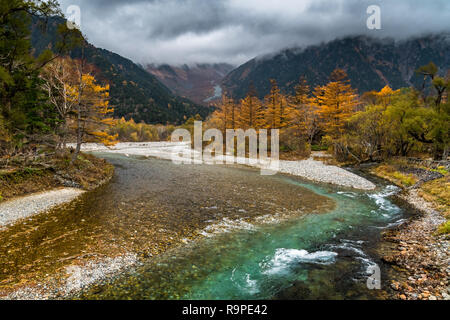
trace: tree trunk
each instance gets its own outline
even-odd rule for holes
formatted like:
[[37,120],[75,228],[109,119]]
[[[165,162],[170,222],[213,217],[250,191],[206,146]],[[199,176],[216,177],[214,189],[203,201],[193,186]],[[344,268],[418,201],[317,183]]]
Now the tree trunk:
[[77,140],[76,149],[72,157],[72,159],[71,163],[73,163],[77,158],[81,150],[82,141],[82,137],[81,118],[81,108],[79,104],[77,107],[78,118],[77,116]]

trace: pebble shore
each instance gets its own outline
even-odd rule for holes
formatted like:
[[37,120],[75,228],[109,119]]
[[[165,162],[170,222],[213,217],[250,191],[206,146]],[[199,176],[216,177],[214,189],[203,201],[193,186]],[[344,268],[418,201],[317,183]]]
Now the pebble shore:
[[441,214],[433,209],[432,205],[424,200],[418,193],[417,189],[409,189],[399,196],[423,214],[389,232],[385,233],[384,238],[387,242],[388,246],[382,258],[385,262],[392,265],[400,274],[400,279],[390,282],[390,288],[392,292],[392,298],[404,300],[450,300],[450,240],[448,236],[435,234],[437,227],[445,221]]
[[73,188],[63,188],[55,190],[30,195],[11,200],[0,204],[0,229],[17,221],[23,219],[28,218],[36,214],[47,211],[59,205],[70,202],[85,192],[84,190]]
[[[302,177],[315,182],[331,184],[339,186],[363,190],[373,190],[377,187],[373,183],[364,178],[337,166],[327,165],[320,161],[309,159],[296,161],[279,160],[276,171]],[[82,150],[85,151],[92,151],[123,154],[129,156],[129,155],[148,156],[164,159],[181,161],[186,160],[186,156],[196,152],[190,149],[190,144],[184,143],[158,142],[147,142],[145,143],[120,143],[112,147],[107,148],[101,145],[95,144],[84,144]],[[217,160],[238,163],[260,168],[259,164],[250,164],[247,159],[230,156],[223,156],[214,158]]]

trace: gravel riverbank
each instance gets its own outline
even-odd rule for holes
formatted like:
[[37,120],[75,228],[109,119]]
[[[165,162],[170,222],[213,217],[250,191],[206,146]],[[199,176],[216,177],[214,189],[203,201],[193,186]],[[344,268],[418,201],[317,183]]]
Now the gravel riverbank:
[[35,194],[0,203],[0,229],[17,221],[49,210],[59,205],[70,202],[85,192],[84,190],[73,188],[64,188]]
[[[320,161],[310,159],[306,160],[292,161],[279,160],[278,165],[278,172],[286,173],[304,178],[312,181],[331,184],[335,185],[363,190],[373,190],[377,187],[371,182],[366,179],[337,166],[327,165]],[[114,153],[118,153],[126,155],[131,155],[150,156],[170,160],[174,159],[180,161],[185,160],[187,155],[193,152],[190,148],[190,144],[184,143],[158,142],[148,142],[144,143],[120,143],[113,147],[108,148],[97,144],[84,144],[82,150],[85,151],[92,151]],[[246,159],[229,156],[225,156],[215,159],[227,161],[231,159],[238,163],[245,164],[260,168],[259,164],[250,165]]]
[[382,251],[384,255],[382,259],[387,263],[393,265],[393,272],[397,273],[394,280],[389,284],[392,291],[392,298],[404,300],[450,300],[450,240],[448,236],[435,234],[437,227],[445,221],[441,214],[434,209],[432,205],[424,200],[418,193],[417,189],[409,189],[399,196],[422,213],[421,215],[401,225],[395,229],[385,233],[384,238],[386,244]]

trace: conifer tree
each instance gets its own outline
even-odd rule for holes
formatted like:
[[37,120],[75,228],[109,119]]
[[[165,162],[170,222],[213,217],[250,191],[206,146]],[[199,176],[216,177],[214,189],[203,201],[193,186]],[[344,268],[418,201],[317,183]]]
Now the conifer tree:
[[326,133],[333,138],[336,138],[342,135],[346,121],[352,114],[359,103],[356,91],[352,88],[344,70],[340,69],[335,69],[330,76],[330,81],[327,85],[316,88],[314,92],[316,104],[319,109],[319,113],[323,122],[323,128]]
[[261,101],[257,98],[257,94],[254,86],[251,86],[248,94],[246,98],[241,100],[241,105],[239,111],[240,111],[239,118],[239,127],[243,130],[251,128],[258,129],[262,127],[263,123],[262,121],[264,116],[262,113],[262,106]]

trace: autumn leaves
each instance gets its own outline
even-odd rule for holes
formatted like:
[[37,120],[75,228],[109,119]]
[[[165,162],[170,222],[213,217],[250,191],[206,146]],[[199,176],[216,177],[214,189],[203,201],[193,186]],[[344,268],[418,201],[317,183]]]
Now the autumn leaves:
[[98,83],[94,76],[94,67],[85,64],[82,60],[73,60],[70,58],[59,58],[47,65],[41,75],[43,82],[43,87],[48,95],[49,101],[58,114],[58,118],[59,126],[57,132],[59,139],[59,148],[65,148],[65,146],[68,136],[76,136],[77,146],[74,156],[75,158],[80,150],[81,144],[86,141],[102,143],[106,145],[114,145],[118,135],[110,135],[104,129],[114,124],[114,120],[109,115],[113,113],[114,109],[109,106],[109,85],[103,86]]
[[347,119],[353,114],[360,102],[357,94],[350,84],[345,71],[337,69],[331,74],[329,83],[323,86],[316,86],[311,95],[306,79],[301,78],[293,96],[282,94],[275,80],[271,80],[271,91],[262,101],[258,98],[255,90],[251,88],[248,95],[237,104],[227,96],[223,96],[223,101],[218,110],[214,113],[210,122],[218,128],[225,132],[226,129],[246,129],[250,128],[261,129],[281,129],[281,136],[286,132],[295,140],[290,147],[296,149],[295,145],[305,147],[305,142],[311,145],[319,132],[335,137],[341,133]]

